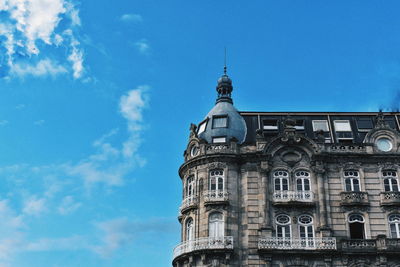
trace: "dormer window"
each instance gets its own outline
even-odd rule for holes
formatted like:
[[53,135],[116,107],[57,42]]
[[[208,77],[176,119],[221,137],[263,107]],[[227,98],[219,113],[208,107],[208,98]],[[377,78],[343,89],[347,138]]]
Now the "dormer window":
[[263,120],[263,129],[266,130],[270,130],[274,131],[278,130],[278,120],[274,119],[266,119],[268,120]]
[[367,132],[373,128],[373,123],[372,118],[357,118],[357,127],[360,132]]
[[226,143],[226,137],[224,136],[222,137],[213,137],[212,139],[212,143]]
[[199,124],[197,135],[198,134],[199,134],[203,133],[206,129],[207,124],[207,120],[204,121]]
[[296,120],[295,126],[293,127],[297,130],[300,130],[301,131],[305,129],[304,124],[304,120]]
[[335,120],[334,123],[336,134],[337,140],[352,140],[353,138],[352,130],[351,128],[350,121],[348,120]]
[[213,128],[227,128],[228,126],[228,118],[225,114],[224,116],[213,116],[212,127]]

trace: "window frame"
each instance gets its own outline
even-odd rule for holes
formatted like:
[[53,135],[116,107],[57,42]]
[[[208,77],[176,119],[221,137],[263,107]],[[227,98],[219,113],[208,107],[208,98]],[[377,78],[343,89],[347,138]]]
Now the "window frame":
[[[344,170],[343,172],[344,190],[346,192],[362,192],[360,175],[359,171],[353,170]],[[354,181],[357,180],[358,186],[358,190],[353,190],[355,189],[355,185]],[[346,173],[357,173],[357,175],[346,175]],[[352,190],[348,190],[347,185],[348,185],[347,180],[349,181],[350,189]]]
[[[208,187],[210,191],[223,191],[225,186],[225,178],[224,173],[225,173],[223,169],[214,169],[209,171],[209,187]],[[222,172],[222,174],[211,174],[214,172]],[[212,189],[213,181],[215,182],[215,189]],[[222,180],[222,188],[219,188],[221,183],[220,182],[221,178]]]
[[[215,136],[213,137],[212,138],[212,143],[215,144],[222,144],[227,143],[227,136]],[[215,141],[218,139],[222,139],[222,137],[224,141]]]
[[[229,121],[228,117],[229,118],[227,114],[222,114],[224,115],[216,115],[212,116],[212,129],[228,128],[229,126]],[[225,126],[215,126],[215,119],[222,119],[224,118],[225,120]]]
[[[289,176],[289,172],[285,170],[275,170],[273,174],[274,192],[285,191],[289,191],[290,189],[290,183]],[[284,180],[286,180],[286,183],[287,189],[283,189],[284,185],[282,182]],[[276,181],[279,180],[279,190],[276,189]],[[279,175],[279,172],[286,173],[286,177],[285,175]],[[275,174],[278,173],[278,175]]]
[[[354,138],[353,131],[352,129],[350,120],[334,120],[334,126],[336,138],[338,141],[343,140],[353,140]],[[347,123],[349,129],[345,130],[342,129],[338,130],[338,128],[340,128],[339,124],[341,124],[342,123]],[[344,134],[345,133],[350,133],[351,137],[341,137],[340,134]]]
[[[206,131],[208,123],[208,119],[209,120],[207,117],[206,119],[199,123],[198,129],[197,132],[198,135]],[[204,124],[204,129],[202,129],[202,127]]]
[[[276,233],[275,234],[277,238],[281,238],[284,240],[291,240],[292,236],[292,227],[291,218],[289,215],[285,214],[280,214],[275,217],[276,231]],[[288,218],[288,222],[284,223],[279,222],[277,218],[281,216],[284,216]],[[279,231],[281,234],[281,236],[279,236]],[[289,236],[286,236],[287,235]]]
[[[389,170],[383,170],[382,173],[383,186],[384,192],[400,192],[399,181],[397,173],[397,171]],[[396,181],[396,184],[397,190],[393,190],[394,188],[393,182]],[[394,175],[385,175],[385,173],[389,173],[390,172],[396,174]],[[386,184],[388,185],[390,190],[385,190],[387,189]],[[387,184],[386,182],[387,180]]]
[[[393,238],[400,238],[400,214],[396,213],[395,213],[388,215],[388,222],[390,237]],[[397,219],[391,220],[391,218],[392,216],[395,216],[399,218],[395,218]],[[392,233],[395,232],[395,235]],[[395,229],[392,229],[393,228]]]
[[[208,237],[213,238],[220,238],[225,236],[225,223],[224,216],[222,212],[215,211],[215,212],[210,213],[208,217]],[[213,219],[212,216],[215,215],[220,215],[220,218]]]

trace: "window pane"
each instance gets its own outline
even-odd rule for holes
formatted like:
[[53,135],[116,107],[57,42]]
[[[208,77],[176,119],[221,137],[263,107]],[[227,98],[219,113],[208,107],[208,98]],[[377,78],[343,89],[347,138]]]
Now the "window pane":
[[199,125],[198,131],[198,135],[199,134],[205,131],[206,127],[207,121],[204,122]]
[[276,120],[263,120],[263,129],[266,130],[277,130],[278,128],[278,121]]
[[218,190],[223,190],[223,180],[224,179],[220,178],[218,180]]
[[222,116],[220,117],[213,117],[213,123],[212,121],[213,128],[226,128],[227,126],[227,118],[226,116]]
[[357,179],[353,179],[353,183],[354,189],[353,191],[359,192],[360,191],[359,180]]
[[314,120],[312,121],[313,127],[313,131],[319,131],[321,130],[325,132],[329,132],[329,128],[328,123],[326,120]]
[[391,237],[394,238],[399,238],[400,236],[398,236],[398,235],[396,224],[390,224]]
[[225,143],[226,141],[226,137],[213,137],[213,143]]
[[275,190],[280,190],[280,180],[281,179],[277,178],[275,180]]
[[347,191],[352,191],[351,185],[351,181],[350,178],[346,178],[345,181],[346,192]]
[[357,121],[357,125],[358,129],[372,129],[373,127],[373,123],[371,118],[358,118]]
[[335,129],[335,131],[340,132],[351,132],[351,128],[350,123],[349,121],[334,121]]
[[288,180],[286,179],[282,179],[282,190],[288,190]]
[[309,191],[310,189],[310,184],[309,179],[304,179],[304,189],[305,191]]

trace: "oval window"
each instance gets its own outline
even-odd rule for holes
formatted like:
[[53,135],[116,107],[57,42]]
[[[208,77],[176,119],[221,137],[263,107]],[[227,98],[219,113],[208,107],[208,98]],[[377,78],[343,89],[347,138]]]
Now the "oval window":
[[386,152],[392,150],[393,146],[392,141],[390,139],[386,138],[381,138],[376,141],[377,148],[381,151]]

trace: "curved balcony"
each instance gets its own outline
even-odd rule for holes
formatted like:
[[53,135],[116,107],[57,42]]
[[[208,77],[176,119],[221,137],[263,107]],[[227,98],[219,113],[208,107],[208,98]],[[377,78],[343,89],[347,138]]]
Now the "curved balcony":
[[288,191],[284,190],[286,191],[275,191],[273,195],[273,201],[275,205],[284,204],[295,204],[297,203],[302,205],[307,204],[314,204],[314,195],[312,191]]
[[208,190],[203,193],[204,201],[205,204],[211,204],[215,203],[228,202],[228,192],[225,190]]
[[390,191],[388,192],[381,192],[380,197],[381,195],[381,205],[384,206],[400,206],[400,192],[394,191]]
[[212,237],[200,238],[183,242],[174,248],[173,253],[173,257],[174,259],[184,254],[189,253],[194,251],[207,250],[233,250],[233,236],[224,236],[222,237]]
[[346,206],[360,206],[369,205],[368,197],[368,193],[366,192],[357,192],[351,191],[353,192],[342,192],[340,193],[341,197],[341,205]]
[[319,237],[303,239],[305,238],[292,238],[270,237],[259,238],[258,246],[260,250],[336,250],[336,238],[332,237],[327,237],[317,238]]
[[186,210],[193,208],[196,208],[198,204],[198,197],[194,195],[192,195],[183,199],[182,203],[180,207],[180,211],[181,213],[185,211]]

